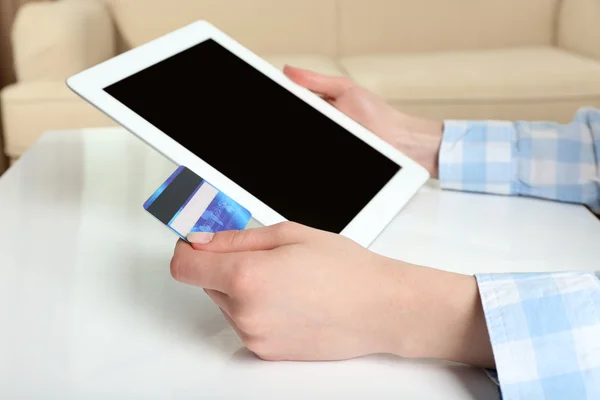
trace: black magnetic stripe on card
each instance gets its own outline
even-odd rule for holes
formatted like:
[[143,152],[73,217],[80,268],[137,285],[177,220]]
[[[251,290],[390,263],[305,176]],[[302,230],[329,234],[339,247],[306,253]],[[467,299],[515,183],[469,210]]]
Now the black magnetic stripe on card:
[[159,220],[165,224],[167,224],[193,193],[203,180],[203,179],[187,168],[184,168],[170,184],[165,189],[148,208],[147,210]]

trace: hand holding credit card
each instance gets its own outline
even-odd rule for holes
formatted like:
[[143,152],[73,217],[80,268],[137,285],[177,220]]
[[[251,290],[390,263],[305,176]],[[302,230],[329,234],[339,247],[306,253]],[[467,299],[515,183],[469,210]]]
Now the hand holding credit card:
[[194,232],[209,232],[214,233],[227,230],[241,230],[246,228],[252,216],[250,212],[225,194],[214,187],[192,171],[181,165],[152,195],[143,205],[146,210],[185,240],[188,234]]

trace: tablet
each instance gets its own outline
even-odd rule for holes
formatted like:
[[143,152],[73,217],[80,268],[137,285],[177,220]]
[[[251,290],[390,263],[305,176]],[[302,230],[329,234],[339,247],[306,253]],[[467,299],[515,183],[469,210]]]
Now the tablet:
[[68,78],[67,83],[72,90],[175,163],[186,166],[249,210],[260,223],[269,225],[289,220],[346,236],[368,247],[428,178],[426,170],[316,95],[289,80],[282,72],[207,22],[200,20]]

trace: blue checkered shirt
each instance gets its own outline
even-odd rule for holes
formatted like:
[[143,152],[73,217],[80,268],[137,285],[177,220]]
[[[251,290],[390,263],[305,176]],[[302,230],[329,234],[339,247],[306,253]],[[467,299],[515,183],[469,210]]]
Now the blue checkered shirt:
[[[588,272],[564,272],[543,274],[476,274],[497,370],[487,372],[499,384],[501,397],[506,400],[567,399],[600,399],[600,277]],[[571,123],[483,121],[446,121],[439,161],[440,182],[443,188],[496,194],[530,196],[585,205],[600,215],[600,110],[582,108]]]
[[563,125],[547,122],[463,121],[446,121],[444,136],[440,151],[439,166],[440,181],[444,188],[469,191],[511,195],[530,196],[566,202],[584,204],[600,214],[600,110],[582,108],[571,123]]

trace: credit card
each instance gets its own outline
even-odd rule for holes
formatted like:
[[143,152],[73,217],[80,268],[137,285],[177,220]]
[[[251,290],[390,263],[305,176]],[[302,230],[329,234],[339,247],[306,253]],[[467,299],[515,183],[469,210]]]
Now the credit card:
[[220,231],[245,229],[252,217],[249,211],[186,167],[180,165],[169,178],[156,190],[144,204],[146,210],[185,240],[187,235],[192,232],[210,232],[215,233]]

